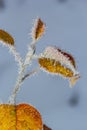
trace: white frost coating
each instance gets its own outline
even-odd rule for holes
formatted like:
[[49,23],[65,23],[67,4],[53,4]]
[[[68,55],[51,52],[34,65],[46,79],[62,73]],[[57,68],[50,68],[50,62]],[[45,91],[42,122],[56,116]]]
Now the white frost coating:
[[33,40],[29,46],[28,44],[28,51],[25,58],[24,64],[25,66],[29,65],[32,59],[36,49],[36,41]]
[[[24,63],[22,60],[18,52],[15,51],[17,50],[13,47],[10,48],[11,52],[14,54],[15,58],[19,63],[20,67],[19,65],[20,69],[19,67],[19,72],[18,77],[16,83],[14,87],[14,89],[11,96],[10,97],[8,102],[11,104],[15,104],[16,100],[16,96],[24,80],[23,81],[23,77],[25,79],[24,77],[26,77],[25,72],[27,67],[30,63],[32,59],[35,52],[36,44],[35,40],[34,42],[33,40],[31,44],[30,45],[32,46],[28,46],[28,51],[25,58]],[[32,75],[33,73],[30,74],[29,72],[28,76]]]
[[8,45],[9,48],[11,53],[14,55],[15,59],[19,64],[20,68],[22,66],[22,62],[23,62],[21,57],[19,53],[17,52],[15,47],[13,46]]
[[60,62],[61,64],[67,66],[73,71],[74,75],[78,74],[78,73],[71,62],[68,57],[64,55],[59,51],[57,51],[59,50],[55,48],[57,47],[52,47],[50,46],[46,48],[43,54],[43,57],[53,59]]
[[15,104],[16,100],[16,96],[23,82],[22,79],[24,75],[25,70],[26,68],[22,65],[21,69],[20,69],[16,83],[14,87],[14,89],[11,96],[10,97],[8,102],[11,104]]
[[15,59],[15,61],[17,61],[18,62],[20,67],[22,66],[23,61],[20,55],[17,51],[15,47],[15,46],[7,44],[4,42],[0,40],[0,44],[1,42],[3,47],[4,46],[8,47],[10,52],[14,55]]
[[35,39],[35,37],[36,33],[35,35],[37,24],[38,26],[38,18],[39,20],[38,16],[34,21],[34,25],[31,30],[31,36],[34,41]]
[[15,47],[15,46],[8,44],[7,44],[4,42],[0,40],[0,44],[1,42],[3,47],[4,46],[8,47],[10,52],[12,53],[15,58],[15,62],[16,60],[18,64],[20,69],[21,69],[23,62],[23,61],[20,55],[17,51]]
[[32,58],[33,54],[33,50],[29,47],[27,55],[26,54],[24,65],[29,65],[30,62]]

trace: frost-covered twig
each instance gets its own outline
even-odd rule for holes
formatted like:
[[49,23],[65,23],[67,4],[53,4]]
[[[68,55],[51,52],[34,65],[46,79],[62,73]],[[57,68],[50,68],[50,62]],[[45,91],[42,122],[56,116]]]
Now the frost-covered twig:
[[26,78],[27,78],[37,73],[40,69],[39,67],[35,69],[25,75],[22,79],[23,82]]
[[20,67],[22,66],[23,62],[23,61],[20,55],[17,51],[15,47],[13,46],[9,46],[10,51],[15,57],[15,59],[18,63]]
[[36,47],[36,41],[32,41],[30,45],[28,47],[28,51],[25,58],[24,65],[25,66],[27,67],[30,63],[31,59],[32,60],[34,53],[35,55]]
[[39,18],[37,18],[35,22],[34,27],[33,26],[31,34],[32,40],[31,44],[28,46],[28,52],[25,58],[25,62],[24,63],[25,66],[29,65],[31,60],[32,60],[33,56],[35,53],[36,49],[36,45],[37,41],[41,38],[45,31],[45,25],[41,19]]
[[24,63],[23,63],[21,58],[20,57],[20,56],[16,51],[14,47],[11,47],[11,51],[14,55],[17,61],[19,61],[20,67],[19,73],[16,84],[13,91],[11,97],[10,95],[9,103],[14,104],[16,101],[16,97],[17,93],[19,90],[24,80],[28,77],[32,75],[37,72],[37,69],[24,76],[27,66],[29,65],[32,60],[36,50],[36,43],[38,39],[42,36],[44,32],[44,28],[45,26],[43,22],[42,23],[41,19],[37,19],[35,23],[34,27],[32,31],[32,41],[30,45],[28,47],[28,51],[25,58]]
[[25,67],[24,69],[23,64],[21,68],[22,69],[20,69],[18,77],[16,83],[14,87],[14,89],[8,101],[8,103],[13,104],[17,103],[16,102],[16,97],[18,90],[19,92],[20,86],[21,86],[23,82],[22,81],[23,75],[24,77]]
[[[7,101],[11,104],[15,104],[16,100],[16,96],[25,78],[23,78],[27,76],[24,76],[27,66],[29,65],[32,60],[33,56],[35,52],[36,47],[35,42],[36,41],[31,41],[33,42],[29,45],[28,50],[28,51],[25,58],[24,63],[21,62],[21,58],[19,61],[20,61],[20,68],[19,73],[16,84],[13,91],[11,96],[10,97],[9,101]],[[12,50],[11,50],[15,56],[16,58],[17,61],[20,57],[21,56],[17,53],[14,52],[16,51],[13,47]],[[30,75],[32,74],[27,74]]]
[[3,43],[1,44],[9,48],[10,52],[15,56],[15,59],[18,63],[21,68],[22,62],[23,62],[21,57],[19,53],[17,51],[14,44],[15,43],[14,39],[9,33],[5,31],[0,29],[0,43]]
[[16,102],[16,96],[18,92],[19,91],[21,86],[25,79],[33,75],[39,71],[39,68],[37,68],[25,75],[24,74],[26,69],[23,65],[22,68],[20,72],[19,73],[17,81],[11,96],[10,97],[8,102],[11,104],[15,104]]

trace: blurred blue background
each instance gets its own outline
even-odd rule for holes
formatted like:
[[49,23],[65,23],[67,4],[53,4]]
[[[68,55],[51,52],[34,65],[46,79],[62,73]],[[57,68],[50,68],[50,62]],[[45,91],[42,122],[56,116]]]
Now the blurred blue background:
[[[36,76],[33,76],[26,80],[17,96],[17,103],[25,102],[34,105],[40,112],[43,118],[44,123],[46,124],[54,130],[87,130],[87,88],[86,84],[87,78],[87,63],[86,59],[87,55],[87,0],[0,0],[0,29],[3,29],[10,33],[15,39],[16,48],[20,53],[23,58],[24,58],[27,51],[27,46],[31,41],[29,34],[33,25],[34,21],[37,16],[41,18],[46,24],[46,32],[44,36],[39,41],[37,45],[37,53],[42,52],[46,46],[51,45],[55,45],[62,49],[63,49],[71,53],[75,57],[78,69],[80,71],[81,77],[73,89],[69,88],[69,82],[58,76],[53,76],[43,72],[43,71],[39,72]],[[15,61],[13,56],[8,53],[8,48],[0,46],[0,102],[6,103],[16,81],[17,76],[18,72],[18,67]],[[37,62],[33,62],[33,66],[33,68],[37,66]],[[32,67],[28,68],[28,72]]]

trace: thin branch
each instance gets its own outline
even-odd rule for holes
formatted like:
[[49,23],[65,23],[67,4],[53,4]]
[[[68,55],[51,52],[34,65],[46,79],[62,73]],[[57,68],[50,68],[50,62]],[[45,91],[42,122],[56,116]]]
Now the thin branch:
[[29,65],[31,60],[32,60],[34,53],[35,55],[36,49],[36,41],[33,40],[29,46],[28,47],[28,51],[25,58],[24,64],[25,66]]
[[22,79],[24,75],[24,73],[26,69],[22,64],[22,68],[21,66],[19,73],[16,83],[16,86],[15,84],[14,89],[8,101],[9,104],[15,104],[16,102],[16,96],[23,82]]
[[[41,19],[38,19],[36,22],[34,29],[34,33],[32,35],[32,41],[31,43],[28,47],[28,51],[25,58],[24,62],[22,62],[22,60],[19,54],[16,50],[15,47],[10,47],[11,52],[14,54],[16,61],[20,62],[19,63],[20,71],[19,69],[19,74],[17,79],[16,84],[13,91],[11,97],[10,95],[9,103],[14,104],[16,103],[16,96],[24,80],[28,77],[32,75],[38,71],[37,69],[35,70],[34,70],[28,74],[27,73],[24,77],[24,74],[28,65],[29,65],[33,58],[34,53],[35,55],[36,49],[36,45],[37,39],[38,39],[42,36],[44,32],[45,26]],[[6,32],[5,35],[8,35]],[[12,40],[12,37],[11,38]]]
[[37,73],[38,71],[39,73],[40,68],[37,68],[32,71],[26,74],[22,79],[23,82],[26,78],[27,78]]
[[22,66],[23,62],[23,61],[20,55],[17,51],[15,47],[13,46],[9,46],[10,52],[14,55],[15,59],[19,64],[20,68]]
[[[19,54],[19,53],[16,52],[15,48],[12,48],[11,50],[13,54],[14,54],[16,59],[19,63],[20,67],[19,74],[17,79],[16,84],[12,93],[8,102],[11,104],[15,104],[16,102],[16,96],[24,80],[23,81],[24,74],[28,65],[29,65],[32,59],[36,49],[34,48],[36,48],[35,44],[36,45],[34,40],[31,44],[31,46],[29,46],[28,53],[27,52],[26,57],[24,63],[23,63],[21,58]],[[27,75],[26,77],[28,77]]]

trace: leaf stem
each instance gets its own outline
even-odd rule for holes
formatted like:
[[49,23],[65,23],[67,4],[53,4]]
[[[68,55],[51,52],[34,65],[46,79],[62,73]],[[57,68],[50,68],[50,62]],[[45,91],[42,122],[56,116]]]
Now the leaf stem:
[[35,69],[25,75],[22,79],[23,82],[26,78],[27,78],[37,73],[40,69],[39,67]]

